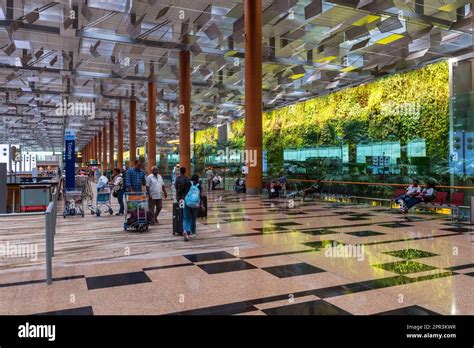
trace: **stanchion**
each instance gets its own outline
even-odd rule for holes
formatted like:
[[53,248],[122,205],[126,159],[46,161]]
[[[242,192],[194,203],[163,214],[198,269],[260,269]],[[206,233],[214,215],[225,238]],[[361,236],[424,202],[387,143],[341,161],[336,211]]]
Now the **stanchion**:
[[471,225],[474,224],[474,197],[471,197],[470,202],[470,221]]
[[54,211],[54,202],[50,202],[47,209],[45,213],[45,237],[46,241],[45,245],[46,257],[46,281],[48,285],[52,283],[52,254],[53,248],[52,246],[53,242],[52,238],[53,232],[53,219],[52,219]]

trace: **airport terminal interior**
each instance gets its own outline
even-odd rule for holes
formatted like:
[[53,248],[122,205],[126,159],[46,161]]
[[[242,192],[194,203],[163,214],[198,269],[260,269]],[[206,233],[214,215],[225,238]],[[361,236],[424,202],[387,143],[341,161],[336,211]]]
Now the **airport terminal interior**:
[[0,0],[0,315],[448,315],[474,315],[474,92],[473,9],[471,0],[23,0]]

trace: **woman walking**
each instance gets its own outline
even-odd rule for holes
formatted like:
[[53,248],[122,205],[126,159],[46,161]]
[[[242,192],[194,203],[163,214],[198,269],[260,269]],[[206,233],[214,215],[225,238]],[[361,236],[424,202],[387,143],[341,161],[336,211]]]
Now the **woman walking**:
[[185,205],[184,208],[183,231],[183,235],[185,242],[196,236],[196,222],[198,211],[201,205],[201,201],[202,189],[199,183],[199,176],[195,174],[191,176],[191,181],[187,183],[184,194],[184,201]]

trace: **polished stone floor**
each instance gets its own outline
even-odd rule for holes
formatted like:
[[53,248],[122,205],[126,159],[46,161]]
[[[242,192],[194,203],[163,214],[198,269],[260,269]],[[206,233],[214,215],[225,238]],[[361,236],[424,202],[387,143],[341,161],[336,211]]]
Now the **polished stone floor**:
[[187,242],[171,233],[171,200],[166,200],[158,224],[144,233],[123,231],[123,217],[111,216],[59,217],[55,245],[53,284],[48,286],[44,281],[44,219],[40,217],[0,218],[0,244],[39,244],[39,260],[21,258],[1,259],[0,272],[0,314],[82,314],[86,315],[125,314],[135,315],[182,314],[308,315],[433,314],[451,315],[474,314],[474,265],[473,240],[474,228],[469,225],[456,226],[444,215],[413,215],[407,220],[386,208],[339,204],[318,200],[303,203],[298,201],[291,210],[283,199],[270,200],[261,196],[239,195],[223,191],[209,194],[209,214],[207,219],[199,219],[197,239]]

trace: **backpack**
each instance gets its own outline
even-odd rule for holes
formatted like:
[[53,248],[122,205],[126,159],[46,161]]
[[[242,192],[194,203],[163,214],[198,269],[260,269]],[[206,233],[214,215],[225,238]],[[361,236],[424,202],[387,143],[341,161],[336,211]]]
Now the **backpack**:
[[201,202],[200,195],[199,184],[195,184],[194,182],[191,182],[191,187],[186,195],[185,199],[185,203],[187,207],[194,208],[199,208],[200,206],[200,200]]

